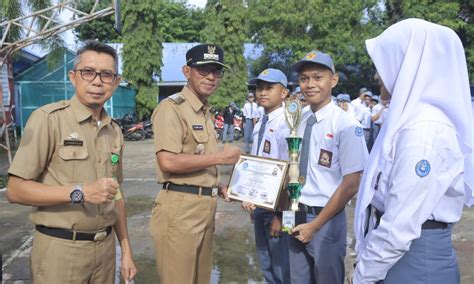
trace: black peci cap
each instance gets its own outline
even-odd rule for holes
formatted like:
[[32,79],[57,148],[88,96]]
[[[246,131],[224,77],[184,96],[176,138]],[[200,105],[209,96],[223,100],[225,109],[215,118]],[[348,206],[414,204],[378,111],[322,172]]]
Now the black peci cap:
[[201,44],[193,47],[186,52],[186,64],[189,66],[195,66],[209,64],[216,64],[228,68],[224,63],[224,51],[219,46],[211,44]]

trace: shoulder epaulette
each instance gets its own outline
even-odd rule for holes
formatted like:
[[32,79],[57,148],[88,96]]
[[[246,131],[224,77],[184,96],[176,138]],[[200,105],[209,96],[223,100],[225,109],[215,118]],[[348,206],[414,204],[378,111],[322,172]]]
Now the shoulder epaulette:
[[179,105],[180,104],[184,102],[185,101],[185,97],[180,93],[176,93],[176,94],[169,96],[168,99],[169,99],[174,102],[174,103]]
[[63,101],[60,101],[42,106],[40,109],[45,112],[49,114],[58,110],[64,109],[64,108],[68,107],[70,103],[66,100],[61,100]]

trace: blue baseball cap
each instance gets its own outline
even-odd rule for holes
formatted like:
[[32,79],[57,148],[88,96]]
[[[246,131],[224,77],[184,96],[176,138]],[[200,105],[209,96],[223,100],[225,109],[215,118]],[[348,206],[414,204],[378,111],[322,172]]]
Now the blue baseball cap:
[[337,97],[337,101],[343,101],[350,102],[350,95],[346,94],[338,94]]
[[374,95],[371,97],[371,101],[381,102],[380,101],[379,96]]
[[335,69],[334,64],[332,58],[328,54],[318,51],[313,50],[308,53],[299,61],[293,65],[292,64],[292,69],[297,72],[299,72],[302,67],[307,64],[312,63],[321,65],[331,70],[334,75],[335,73]]
[[271,83],[278,83],[282,85],[286,88],[287,88],[288,81],[286,76],[282,71],[278,69],[269,68],[264,70],[258,75],[258,77],[251,79],[249,82],[250,85],[255,85],[257,84],[259,80]]

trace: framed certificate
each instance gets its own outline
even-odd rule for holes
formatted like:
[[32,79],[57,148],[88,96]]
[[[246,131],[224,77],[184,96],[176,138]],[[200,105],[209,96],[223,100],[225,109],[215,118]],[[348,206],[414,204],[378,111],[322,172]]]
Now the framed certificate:
[[231,199],[250,202],[258,206],[266,209],[275,210],[281,190],[285,182],[288,165],[287,161],[280,160],[249,155],[241,155],[233,170],[228,188],[228,194]]

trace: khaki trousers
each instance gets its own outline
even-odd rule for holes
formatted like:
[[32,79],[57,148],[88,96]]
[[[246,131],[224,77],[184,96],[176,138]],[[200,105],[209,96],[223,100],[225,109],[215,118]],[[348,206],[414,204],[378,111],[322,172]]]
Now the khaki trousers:
[[62,239],[48,236],[37,231],[34,234],[33,246],[31,256],[31,267],[33,283],[37,284],[46,283],[50,284],[79,283],[108,283],[113,284],[115,280],[115,242],[114,231],[102,241],[75,241]]
[[162,189],[157,196],[150,221],[150,231],[154,241],[159,282],[165,284],[209,283],[212,271],[213,257],[213,242],[215,223],[214,221],[217,203],[216,197],[200,196],[195,194],[183,193]]

